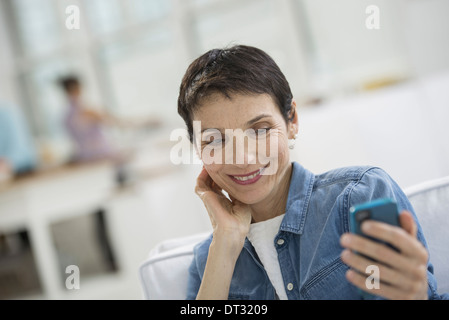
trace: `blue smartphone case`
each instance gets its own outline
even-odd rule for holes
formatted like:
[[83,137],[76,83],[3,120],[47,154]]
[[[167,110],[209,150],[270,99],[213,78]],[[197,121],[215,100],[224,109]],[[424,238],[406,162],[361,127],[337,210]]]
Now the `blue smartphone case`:
[[[350,232],[361,235],[377,242],[383,243],[395,250],[397,249],[385,242],[366,235],[362,232],[361,227],[362,222],[368,219],[374,220],[390,224],[396,226],[400,226],[399,219],[399,211],[396,203],[394,200],[387,198],[383,198],[351,207],[350,210]],[[358,288],[360,295],[365,299],[371,298],[374,296]],[[372,258],[366,257],[368,258],[374,261]]]
[[387,198],[383,198],[351,207],[350,210],[350,230],[351,232],[365,236],[361,230],[361,224],[365,219],[370,219],[390,224],[396,226],[400,226],[399,221],[399,213],[396,202],[394,200]]

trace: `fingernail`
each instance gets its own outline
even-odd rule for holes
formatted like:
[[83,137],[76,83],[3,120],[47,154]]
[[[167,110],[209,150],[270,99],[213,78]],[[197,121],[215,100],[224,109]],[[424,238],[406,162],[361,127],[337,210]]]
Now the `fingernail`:
[[346,272],[346,276],[348,280],[352,280],[353,279],[355,274],[353,270],[349,270]]
[[350,235],[348,234],[343,234],[341,238],[341,241],[342,245],[348,245],[350,242]]
[[361,227],[362,231],[366,232],[367,231],[371,230],[372,226],[371,222],[367,221],[366,221],[362,223]]

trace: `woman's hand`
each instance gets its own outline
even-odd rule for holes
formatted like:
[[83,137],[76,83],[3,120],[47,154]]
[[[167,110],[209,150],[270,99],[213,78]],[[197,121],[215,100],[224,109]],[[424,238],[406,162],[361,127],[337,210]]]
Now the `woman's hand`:
[[[346,273],[347,279],[356,286],[365,291],[389,299],[428,299],[427,268],[428,253],[424,246],[417,239],[417,226],[410,212],[404,210],[399,217],[401,228],[374,221],[365,221],[362,225],[362,230],[365,234],[389,243],[401,251],[397,252],[383,244],[378,243],[354,234],[344,234],[341,238],[341,245],[346,248],[341,255],[342,260],[353,269]],[[368,289],[366,283],[367,277],[372,275],[365,270],[371,265],[379,267],[379,289]],[[378,261],[372,261],[353,252],[356,251]]]
[[249,206],[235,199],[230,195],[232,202],[227,198],[224,195],[221,188],[213,181],[204,167],[197,179],[197,183],[195,189],[196,194],[200,197],[204,204],[209,215],[213,229],[214,235],[225,236],[228,241],[234,240],[242,245],[245,238],[248,232],[251,221],[251,210]]
[[243,247],[244,241],[248,232],[251,221],[251,210],[249,206],[231,197],[231,201],[225,197],[220,187],[215,184],[204,167],[198,177],[195,191],[204,203],[210,218],[213,228],[213,239],[210,245],[207,261],[197,299],[209,299],[220,300],[228,298],[230,285],[235,266],[236,261]]

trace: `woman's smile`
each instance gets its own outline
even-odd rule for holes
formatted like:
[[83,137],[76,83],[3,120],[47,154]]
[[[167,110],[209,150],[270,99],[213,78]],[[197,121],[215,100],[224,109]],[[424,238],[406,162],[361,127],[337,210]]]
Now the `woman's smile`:
[[258,169],[258,170],[251,172],[247,174],[233,175],[227,175],[236,183],[242,185],[247,185],[256,183],[263,176],[263,172],[265,169],[265,167],[261,168]]

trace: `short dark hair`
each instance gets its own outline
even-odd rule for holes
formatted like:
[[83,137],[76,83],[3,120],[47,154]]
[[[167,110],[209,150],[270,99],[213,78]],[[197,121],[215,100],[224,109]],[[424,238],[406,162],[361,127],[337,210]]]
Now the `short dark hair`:
[[213,49],[200,56],[190,64],[182,80],[178,100],[178,113],[184,120],[187,126],[190,141],[193,142],[193,112],[200,103],[202,99],[214,93],[220,93],[230,99],[232,94],[269,94],[278,106],[287,124],[292,118],[291,112],[293,95],[287,80],[274,60],[264,51],[254,47],[242,45],[237,45],[226,49]]
[[80,80],[78,76],[74,75],[68,75],[58,79],[58,82],[61,87],[64,91],[68,93],[74,86],[79,86],[80,84]]

